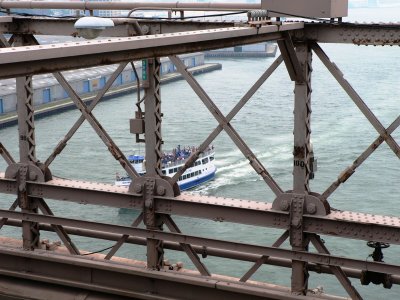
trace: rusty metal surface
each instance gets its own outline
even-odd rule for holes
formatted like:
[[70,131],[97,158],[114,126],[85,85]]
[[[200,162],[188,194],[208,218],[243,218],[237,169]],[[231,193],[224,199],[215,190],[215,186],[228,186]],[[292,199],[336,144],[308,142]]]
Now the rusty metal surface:
[[[192,246],[198,255],[204,255],[205,253],[209,256],[221,257],[257,263],[254,266],[259,267],[260,256],[256,255],[241,253],[233,251],[226,251],[210,247]],[[66,226],[64,228],[68,234],[100,239],[119,242],[121,235],[91,230],[77,229]],[[292,263],[290,260],[271,257],[262,257],[266,260],[261,262],[270,265],[288,268],[291,268]],[[327,266],[321,266],[323,265],[309,263],[308,266],[310,272],[332,274],[331,269]],[[124,235],[123,239],[125,243],[139,245],[146,245],[146,239],[142,238],[132,237]],[[354,269],[346,268],[341,268],[349,278],[355,278],[360,279],[361,275],[361,272]],[[184,251],[179,243],[169,242],[164,242],[164,248],[177,251]],[[7,219],[4,223],[8,226],[21,227],[21,221]],[[41,224],[39,226],[41,231],[54,231],[51,225]],[[400,284],[400,276],[392,275],[392,284]],[[279,246],[281,243],[276,243],[272,246]],[[244,276],[242,281],[247,281],[246,277]],[[251,275],[253,272],[249,272]]]
[[71,69],[136,60],[151,57],[158,57],[206,50],[279,39],[282,37],[282,32],[303,29],[303,23],[292,23],[279,26],[271,25],[258,28],[245,28],[237,27],[199,31],[156,35],[121,38],[114,38],[99,40],[70,43],[24,47],[0,48],[0,78],[9,78],[28,73],[33,74],[47,73],[62,70]]
[[396,275],[400,275],[400,266],[386,263],[354,259],[331,255],[314,253],[303,251],[294,251],[286,249],[235,242],[214,239],[182,234],[152,230],[95,222],[35,214],[17,212],[5,210],[0,210],[0,216],[12,219],[42,223],[86,229],[87,230],[96,230],[108,233],[115,233],[159,240],[166,241],[217,248],[227,251],[234,249],[235,252],[264,256],[269,256],[299,261],[338,267],[345,267],[361,270],[367,269],[368,271],[387,273]]
[[400,23],[359,24],[349,23],[338,24],[320,23],[317,24],[313,23],[306,23],[304,31],[295,36],[300,39],[317,41],[321,43],[341,43],[359,45],[392,46],[400,44]]
[[[24,34],[47,35],[78,37],[78,32],[73,26],[77,19],[75,18],[61,18],[42,17],[38,16],[33,18],[29,17],[19,16],[5,17],[0,17],[0,32],[7,34]],[[185,20],[165,20],[161,21],[157,20],[140,20],[140,26],[148,29],[150,34],[172,33],[186,31],[192,31],[201,29],[206,30],[219,28],[236,27],[236,22],[212,20],[207,21]],[[135,30],[131,26],[136,20],[129,18],[111,18],[116,26],[106,29],[99,35],[103,37],[120,37],[133,36],[137,35]]]
[[[156,211],[160,213],[203,218],[223,222],[231,222],[243,224],[287,229],[289,224],[289,213],[273,210],[271,203],[228,198],[203,196],[184,193],[176,198],[157,197],[156,206]],[[363,240],[367,241],[372,240],[400,244],[400,218],[345,211],[333,211],[326,216],[318,216],[304,215],[304,231],[310,233],[323,234]],[[142,196],[129,193],[126,188],[107,184],[61,179],[56,179],[45,183],[38,183],[28,182],[29,195],[33,197],[40,197],[83,204],[93,204],[142,210],[143,204]],[[17,186],[14,180],[4,179],[4,174],[0,174],[0,193],[15,194]]]
[[[116,262],[111,263],[99,260],[81,257],[73,258],[45,251],[27,252],[5,247],[0,247],[0,274],[10,277],[17,277],[21,280],[27,279],[58,286],[69,284],[74,288],[79,288],[85,291],[98,292],[115,295],[115,299],[119,297],[128,297],[136,299],[150,299],[154,300],[169,299],[186,299],[201,300],[205,298],[210,299],[230,299],[234,300],[259,299],[303,299],[291,294],[289,290],[280,286],[269,284],[240,283],[231,278],[223,277],[203,278],[196,276],[192,273],[171,271],[152,271],[139,266],[123,264]],[[336,300],[345,298],[322,295],[314,295],[314,299],[327,299]],[[71,299],[71,295],[62,297],[56,299]],[[46,288],[42,286],[42,290],[46,291]],[[58,272],[61,268],[64,272]]]
[[[329,209],[329,198],[335,190],[352,175],[357,167],[362,164],[379,145],[385,141],[398,158],[400,154],[399,145],[391,135],[399,125],[399,117],[386,129],[336,66],[322,50],[316,42],[347,43],[362,45],[399,45],[400,24],[364,24],[334,23],[304,24],[300,22],[288,22],[265,25],[258,23],[225,28],[204,23],[165,21],[132,23],[126,19],[117,20],[117,29],[107,32],[111,35],[132,36],[119,38],[50,45],[23,46],[36,41],[31,35],[40,32],[76,34],[72,26],[73,18],[58,23],[53,19],[18,18],[0,18],[0,33],[14,33],[9,41],[1,34],[0,65],[0,78],[19,76],[19,130],[24,133],[20,145],[20,162],[16,163],[0,143],[0,153],[9,165],[5,174],[0,172],[0,193],[14,195],[18,197],[8,210],[0,210],[0,225],[22,226],[23,252],[10,243],[0,244],[0,275],[119,296],[147,299],[198,299],[211,298],[248,299],[300,299],[317,297],[308,290],[308,271],[332,273],[352,299],[361,299],[360,295],[351,283],[349,277],[362,278],[364,271],[381,273],[391,279],[390,284],[400,284],[400,265],[332,255],[319,236],[323,235],[400,245],[400,218]],[[66,142],[60,144],[46,162],[45,167],[36,160],[34,132],[35,125],[30,106],[32,95],[30,84],[31,75],[96,65],[130,61],[143,58],[155,63],[151,74],[153,82],[147,85],[145,105],[145,136],[149,170],[147,176],[134,179],[130,189],[106,184],[53,178],[47,168]],[[159,56],[168,56],[220,125],[211,133],[202,146],[225,130],[253,167],[275,193],[276,198],[253,201],[177,193],[170,182],[160,177],[161,129],[162,115],[158,60]],[[321,195],[313,193],[309,185],[310,174],[311,130],[312,53],[312,49],[380,135],[354,163],[340,174],[337,180]],[[283,60],[294,85],[293,191],[282,191],[245,142],[231,126],[230,121]],[[174,55],[196,51],[251,43],[278,39],[282,54],[246,94],[226,117],[200,85],[187,71],[185,65]],[[174,221],[174,216],[181,216],[273,228],[284,232],[272,246],[245,243],[198,236],[182,231]],[[131,227],[54,216],[44,199],[121,208],[130,208],[141,212]],[[62,141],[70,139],[84,119],[88,120],[102,138],[114,156],[133,176],[137,175],[91,112],[97,102],[87,108],[65,79],[58,76],[65,89],[69,91],[83,115]],[[219,257],[248,261],[256,263],[239,279],[229,280],[211,274],[205,261],[198,257],[209,253]],[[285,288],[247,281],[262,265],[267,263],[292,268],[291,288]],[[86,259],[78,255],[82,251],[69,238],[70,233],[83,236],[117,241],[104,260]],[[68,2],[49,3],[26,1],[0,1],[0,8],[19,7],[55,7],[72,6],[78,9],[113,8],[127,7],[128,3]],[[138,268],[116,262],[115,253],[125,242],[146,245],[147,263]],[[199,272],[165,271],[163,258],[164,248],[185,251]],[[232,10],[247,9],[260,5],[195,3],[185,4],[177,2],[161,4],[173,11],[196,10]],[[57,233],[71,254],[57,255],[48,251],[39,250],[40,230],[51,230]],[[144,3],[130,3],[128,8],[138,8]],[[308,245],[310,241],[318,252],[309,252]],[[289,237],[290,246],[282,246],[283,242]],[[43,28],[53,23],[55,28]],[[151,34],[134,37],[138,33]],[[170,231],[163,231],[163,223]],[[95,99],[100,100],[103,90]],[[65,272],[58,272],[60,265]],[[143,221],[145,228],[138,227]],[[18,204],[22,210],[16,211]],[[153,7],[160,4],[147,4]]]

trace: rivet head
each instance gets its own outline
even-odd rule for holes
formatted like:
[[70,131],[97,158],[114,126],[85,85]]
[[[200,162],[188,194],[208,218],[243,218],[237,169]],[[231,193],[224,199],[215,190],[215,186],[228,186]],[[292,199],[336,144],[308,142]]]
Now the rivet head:
[[142,192],[142,185],[140,184],[135,184],[134,186],[134,190],[137,194],[138,193]]
[[287,211],[289,208],[289,201],[285,199],[283,200],[282,200],[280,204],[280,208],[284,211]]
[[157,189],[157,194],[161,196],[162,196],[164,195],[166,191],[165,187],[161,186],[158,186]]
[[307,213],[311,214],[315,214],[317,210],[317,208],[315,204],[313,203],[308,203],[306,209],[307,209]]
[[37,175],[35,172],[31,171],[30,173],[29,171],[29,178],[31,181],[35,181],[36,180],[38,176]]

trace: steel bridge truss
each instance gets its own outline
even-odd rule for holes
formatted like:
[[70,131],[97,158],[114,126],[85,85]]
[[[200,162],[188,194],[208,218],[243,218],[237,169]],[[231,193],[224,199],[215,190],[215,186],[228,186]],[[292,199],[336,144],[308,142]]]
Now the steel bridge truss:
[[[13,33],[9,41],[1,34],[0,65],[0,78],[17,77],[19,145],[20,159],[15,159],[0,141],[0,153],[8,166],[4,173],[0,173],[0,193],[15,195],[17,199],[8,210],[0,210],[0,226],[22,227],[23,250],[4,242],[0,247],[0,282],[6,282],[17,291],[20,284],[25,284],[33,296],[38,289],[69,299],[61,290],[67,286],[70,293],[83,293],[96,299],[96,292],[108,298],[169,299],[243,299],[302,299],[307,296],[334,299],[327,295],[316,295],[308,289],[309,272],[333,274],[352,299],[363,299],[348,278],[361,278],[366,271],[382,275],[388,285],[400,283],[400,265],[335,256],[330,254],[328,244],[324,244],[320,235],[400,245],[400,218],[331,209],[329,201],[334,193],[381,144],[386,143],[396,156],[400,158],[400,147],[391,134],[400,126],[400,115],[386,129],[318,44],[318,42],[397,45],[400,26],[386,26],[387,34],[377,27],[319,24],[290,23],[270,24],[255,27],[222,25],[210,30],[210,24],[164,22],[165,32],[147,33],[127,30],[136,36],[53,45],[39,45],[29,29],[36,26],[48,34],[64,32],[61,26],[43,26],[46,22],[57,23],[56,20],[17,18],[20,23],[29,22],[29,26],[7,26],[7,20],[0,24],[3,33]],[[311,83],[313,53],[318,57],[377,132],[377,137],[359,156],[322,194],[314,193],[309,186],[311,171]],[[235,129],[231,121],[283,61],[294,85],[294,104],[293,187],[291,191],[283,190]],[[159,60],[160,56],[168,56],[218,124],[184,166],[172,179],[163,177],[160,168],[162,107],[161,102]],[[179,59],[178,54],[251,43],[276,39],[281,53],[227,115],[223,114],[215,103]],[[255,171],[272,191],[275,197],[264,202],[193,195],[181,193],[177,187],[177,180],[219,134],[224,130]],[[128,63],[139,59],[148,59],[150,80],[145,90],[143,113],[138,114],[145,122],[146,157],[149,171],[145,177],[140,177],[111,137],[91,112]],[[67,145],[72,136],[85,121],[89,123],[112,155],[133,179],[129,189],[106,184],[62,179],[51,176],[51,164]],[[31,80],[32,75],[52,72],[82,114],[43,164],[36,158]],[[195,236],[182,231],[174,221],[173,215],[273,228],[284,232],[270,247]],[[78,220],[55,216],[44,199],[138,210],[140,214],[130,226],[125,226]],[[88,107],[59,71],[119,62],[117,69]],[[251,262],[253,266],[238,279],[211,274],[204,259],[207,255]],[[249,280],[264,263],[292,269],[291,286],[287,288]],[[85,249],[78,249],[69,235],[77,235],[117,242],[103,258],[89,259],[81,255]],[[147,261],[144,268],[118,263],[113,258],[124,243],[147,245]],[[164,248],[185,252],[198,270],[191,272],[168,270],[164,264]],[[59,254],[53,251],[38,250],[41,230],[57,232],[69,254]],[[288,239],[290,249],[281,246]],[[311,243],[317,252],[308,251]],[[368,38],[358,39],[350,37],[366,36],[367,31]]]

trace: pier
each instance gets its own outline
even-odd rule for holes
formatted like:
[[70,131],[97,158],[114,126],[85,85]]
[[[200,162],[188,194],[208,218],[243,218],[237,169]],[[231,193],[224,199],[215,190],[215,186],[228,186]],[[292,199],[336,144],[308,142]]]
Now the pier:
[[[33,81],[34,87],[34,112],[36,120],[48,116],[52,115],[75,108],[74,103],[64,89],[59,85],[54,77],[50,76],[40,77],[36,79],[40,84],[35,84],[35,80]],[[101,68],[87,70],[69,71],[74,80],[73,84],[75,89],[85,103],[90,104],[95,98],[96,92],[100,91],[104,86],[106,81],[112,74],[118,66],[109,66],[107,69]],[[4,112],[0,116],[0,129],[17,124],[18,120],[16,111],[17,103],[15,87],[15,81],[3,83],[0,89],[5,95],[0,95],[2,100]],[[135,73],[130,68],[126,68],[102,98],[103,101],[110,100],[119,95],[135,93],[141,80],[137,81]],[[201,62],[197,65],[192,65],[188,67],[189,72],[195,75],[222,69],[221,63],[210,63],[204,64],[204,54],[198,53],[196,56],[201,58]],[[161,76],[161,83],[167,83],[182,79],[182,76],[178,73],[164,61],[166,71]],[[142,71],[141,65],[136,71],[141,77]],[[188,59],[193,60],[197,60],[192,54]]]
[[[389,246],[398,249],[400,242],[400,216],[388,216],[347,210],[331,203],[336,194],[364,163],[384,144],[396,160],[399,171],[400,146],[394,135],[400,124],[399,115],[386,127],[320,44],[349,44],[357,51],[357,46],[374,46],[374,52],[388,46],[400,46],[400,24],[363,24],[343,22],[347,9],[347,1],[327,1],[328,7],[316,0],[283,0],[276,4],[268,0],[257,3],[147,3],[145,7],[170,10],[170,18],[159,20],[120,18],[114,20],[114,26],[97,33],[101,38],[70,43],[39,45],[34,35],[80,35],[74,26],[78,18],[57,18],[12,15],[10,9],[54,8],[90,11],[100,9],[137,10],[143,8],[143,2],[52,2],[0,1],[0,7],[5,13],[0,19],[0,79],[16,78],[18,137],[18,154],[10,152],[0,130],[0,155],[7,167],[0,171],[0,191],[5,208],[0,209],[0,229],[12,228],[17,234],[12,237],[0,236],[0,295],[6,299],[241,299],[365,299],[359,285],[374,287],[382,297],[400,284],[400,265],[395,261],[383,261],[383,254]],[[310,180],[317,180],[312,142],[312,73],[317,68],[316,59],[348,96],[350,102],[369,123],[374,137],[365,149],[357,149],[358,157],[338,174],[326,189],[319,193],[313,190]],[[284,66],[292,85],[283,87],[293,99],[293,122],[293,163],[288,172],[293,173],[291,189],[286,190],[245,140],[245,134],[236,130],[232,121],[280,65]],[[232,99],[232,109],[225,114],[177,55],[276,40],[280,54],[240,99]],[[193,90],[217,125],[195,149],[183,167],[171,179],[162,175],[163,109],[161,86],[161,57],[168,57],[178,72]],[[264,201],[181,192],[176,181],[223,131],[250,166],[265,189]],[[110,134],[92,112],[124,69],[132,63],[144,60],[145,74],[142,78],[143,96],[134,103],[136,114],[129,120],[131,140],[144,145],[146,159],[146,176],[139,176]],[[84,121],[88,123],[104,145],[91,151],[107,151],[133,180],[128,188],[97,182],[80,180],[77,172],[85,166],[76,166],[76,178],[57,177],[52,164],[63,152]],[[72,125],[47,157],[37,157],[38,142],[35,138],[35,124],[32,81],[33,75],[52,73],[79,111],[79,119]],[[110,64],[119,65],[88,105],[61,72]],[[259,243],[234,239],[188,231],[189,226],[182,225],[181,219],[196,221],[195,228],[205,222],[211,222],[263,234]],[[184,19],[189,11],[248,13],[245,22],[208,22]],[[134,210],[129,226],[105,221],[101,216],[91,214],[94,207]],[[356,257],[357,248],[352,256],[338,255],[346,247],[344,243],[332,244],[330,238],[342,241],[360,241],[373,252],[370,258]],[[329,275],[345,294],[332,295],[310,284],[311,279]],[[232,262],[246,262],[247,269],[238,276],[226,275],[222,264],[217,268],[209,268],[213,258],[220,258],[228,265]],[[76,238],[110,241],[113,245],[99,252],[79,248]],[[80,205],[84,218],[69,217],[52,207],[61,203],[65,205]],[[128,244],[144,251],[144,260],[120,257],[117,252]],[[289,270],[287,284],[270,283],[267,276],[275,270]],[[400,195],[399,177],[385,179],[393,185],[392,193]],[[40,237],[45,232],[52,232],[61,242],[56,242]],[[185,256],[190,266],[168,256]],[[266,126],[255,129],[261,134],[270,129]],[[221,90],[230,89],[221,77]],[[254,279],[255,272],[262,272],[262,280]],[[360,191],[357,205],[362,205],[363,191]],[[382,205],[386,199],[376,199],[377,205]],[[298,20],[299,16],[319,21]],[[351,128],[351,134],[357,134],[357,128]],[[286,20],[294,15],[296,21]]]

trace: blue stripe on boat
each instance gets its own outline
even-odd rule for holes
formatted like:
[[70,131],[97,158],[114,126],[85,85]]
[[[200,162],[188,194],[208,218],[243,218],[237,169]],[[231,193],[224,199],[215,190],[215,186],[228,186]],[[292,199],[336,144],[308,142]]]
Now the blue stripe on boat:
[[214,178],[216,173],[214,170],[214,172],[208,175],[203,177],[186,183],[181,184],[180,185],[178,181],[178,183],[181,191],[182,190],[187,190],[197,186],[206,182]]

